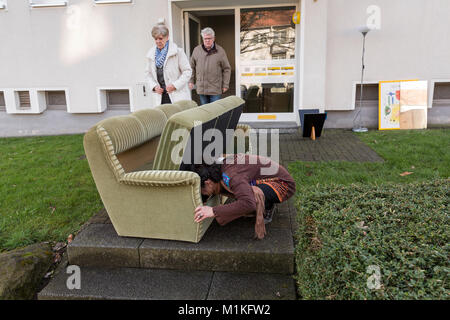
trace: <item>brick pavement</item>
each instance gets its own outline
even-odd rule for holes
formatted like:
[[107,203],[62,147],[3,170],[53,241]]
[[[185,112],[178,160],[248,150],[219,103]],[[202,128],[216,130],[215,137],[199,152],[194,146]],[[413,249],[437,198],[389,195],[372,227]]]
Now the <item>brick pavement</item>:
[[322,136],[314,141],[309,138],[303,138],[300,129],[280,129],[279,134],[279,146],[280,162],[283,164],[298,160],[303,161],[338,161],[361,162],[384,162],[384,160],[373,150],[358,138],[356,134],[349,130],[341,129],[327,129],[322,132]]

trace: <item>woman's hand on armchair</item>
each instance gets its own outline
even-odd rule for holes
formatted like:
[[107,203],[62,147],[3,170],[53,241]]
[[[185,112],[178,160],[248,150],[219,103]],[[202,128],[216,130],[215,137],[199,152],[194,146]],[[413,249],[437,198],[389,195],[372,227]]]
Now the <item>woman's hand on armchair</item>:
[[198,223],[204,220],[204,219],[214,217],[214,215],[213,208],[208,206],[200,206],[196,208],[194,214],[194,221]]

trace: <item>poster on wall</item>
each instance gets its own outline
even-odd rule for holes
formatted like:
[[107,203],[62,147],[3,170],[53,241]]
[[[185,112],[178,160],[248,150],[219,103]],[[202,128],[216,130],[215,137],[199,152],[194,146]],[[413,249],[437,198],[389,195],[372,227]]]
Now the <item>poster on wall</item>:
[[428,85],[427,81],[411,81],[409,82],[402,82],[400,88],[400,129],[423,129],[427,128],[427,111],[428,97],[427,93]]
[[400,129],[400,82],[396,81],[381,81],[379,84],[379,130],[391,130]]
[[427,81],[409,80],[400,80],[396,81],[379,81],[379,130],[417,129],[421,129],[426,128],[427,120]]

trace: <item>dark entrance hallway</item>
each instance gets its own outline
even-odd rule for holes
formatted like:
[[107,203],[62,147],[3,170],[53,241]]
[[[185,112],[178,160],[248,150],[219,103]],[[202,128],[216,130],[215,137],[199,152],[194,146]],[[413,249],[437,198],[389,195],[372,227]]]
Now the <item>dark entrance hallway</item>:
[[[234,10],[208,10],[204,11],[190,11],[189,14],[194,17],[196,21],[190,19],[189,23],[190,53],[191,54],[195,46],[201,44],[202,42],[201,36],[197,37],[194,29],[198,20],[200,23],[200,30],[209,27],[215,31],[216,43],[222,47],[223,47],[226,52],[231,68],[231,75],[229,89],[222,97],[226,97],[232,95],[236,95],[235,60],[235,31]],[[200,105],[200,101],[196,91],[192,89],[192,99]]]

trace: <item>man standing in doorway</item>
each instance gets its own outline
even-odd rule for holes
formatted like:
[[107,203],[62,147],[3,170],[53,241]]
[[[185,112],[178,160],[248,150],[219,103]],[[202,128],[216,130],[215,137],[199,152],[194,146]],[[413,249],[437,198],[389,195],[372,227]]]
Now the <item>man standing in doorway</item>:
[[203,44],[197,46],[193,51],[190,61],[191,66],[193,71],[192,76],[189,82],[189,87],[192,91],[195,82],[197,94],[199,95],[201,105],[206,104],[220,99],[222,94],[228,91],[231,73],[231,69],[225,50],[220,46],[215,43],[215,31],[211,28],[207,27],[200,32],[203,39]]

